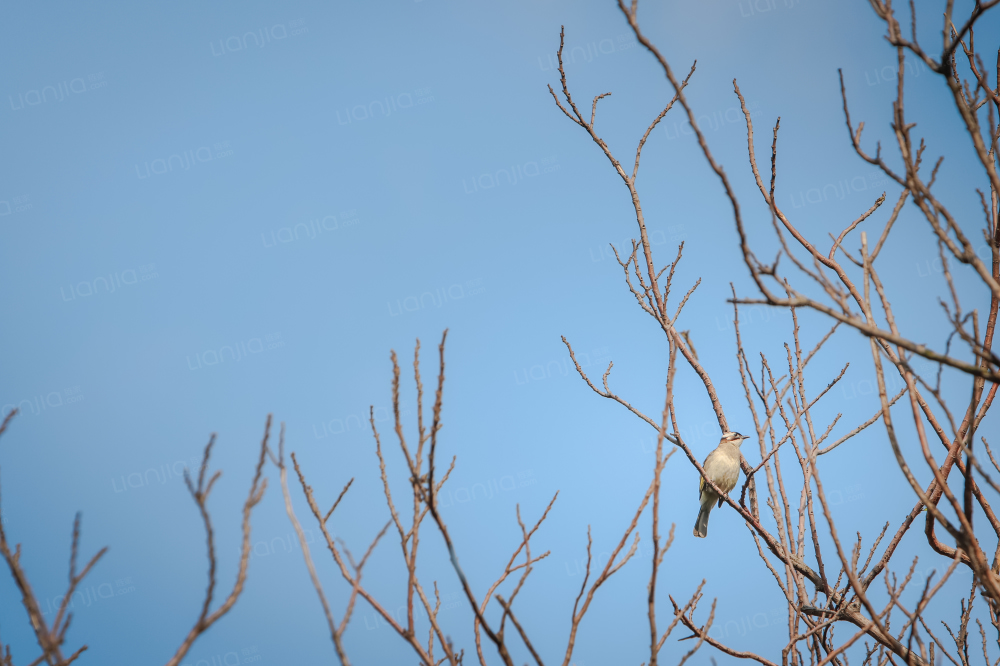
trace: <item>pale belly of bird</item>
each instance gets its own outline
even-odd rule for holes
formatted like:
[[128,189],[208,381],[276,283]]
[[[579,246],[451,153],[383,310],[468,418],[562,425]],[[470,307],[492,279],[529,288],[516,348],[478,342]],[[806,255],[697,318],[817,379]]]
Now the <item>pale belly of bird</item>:
[[[710,462],[713,463],[713,479],[718,487],[726,493],[730,492],[735,486],[738,480],[740,468],[738,462],[734,461],[730,462],[723,459],[719,460],[711,456],[706,461],[705,465],[708,466]],[[700,495],[701,502],[707,501],[710,503],[719,499],[719,497],[711,488],[703,485]]]
[[718,481],[716,482],[720,489],[728,493],[730,491],[735,487],[739,477],[739,463],[734,463],[730,465],[726,465]]

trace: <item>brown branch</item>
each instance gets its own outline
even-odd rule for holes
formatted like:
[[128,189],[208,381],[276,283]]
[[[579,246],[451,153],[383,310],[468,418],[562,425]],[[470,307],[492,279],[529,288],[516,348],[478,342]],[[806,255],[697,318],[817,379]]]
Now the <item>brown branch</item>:
[[[300,523],[295,515],[287,482],[287,467],[284,461],[284,423],[282,423],[279,438],[278,457],[271,457],[280,472],[280,479],[286,512],[295,530],[312,583],[319,597],[328,626],[337,656],[342,666],[350,666],[350,661],[342,644],[343,625],[339,629],[335,621],[321,583],[315,569],[306,538]],[[354,480],[352,479],[343,490],[331,509],[323,518],[324,525]],[[356,585],[353,592],[356,594]],[[343,620],[346,624],[347,617]]]
[[260,452],[249,492],[242,510],[242,545],[236,580],[230,593],[219,607],[209,612],[216,582],[216,560],[213,529],[207,506],[208,497],[215,482],[221,475],[221,471],[215,472],[206,485],[205,481],[211,449],[215,441],[214,433],[205,448],[203,460],[199,470],[197,486],[193,484],[187,470],[184,476],[186,485],[199,510],[206,530],[209,565],[209,580],[205,598],[200,615],[180,646],[165,666],[177,666],[197,639],[234,606],[244,588],[251,551],[250,543],[251,529],[250,520],[253,508],[262,500],[268,481],[261,476],[267,453],[267,445],[271,424],[271,415],[268,415],[260,448]]
[[[863,430],[874,423],[883,414],[881,409],[875,415],[853,430],[839,439],[834,443],[817,452],[817,455],[824,455],[844,442],[858,434]],[[907,390],[904,388],[887,403],[890,407],[902,397]]]

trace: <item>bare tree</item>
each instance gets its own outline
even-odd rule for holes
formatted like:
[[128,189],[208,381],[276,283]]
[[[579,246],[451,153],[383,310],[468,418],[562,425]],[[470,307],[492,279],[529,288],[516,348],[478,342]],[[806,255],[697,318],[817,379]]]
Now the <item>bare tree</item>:
[[[581,627],[599,588],[638,553],[640,523],[648,516],[652,554],[645,612],[649,627],[649,666],[660,663],[668,637],[682,624],[695,642],[678,660],[680,666],[706,644],[727,655],[769,666],[846,666],[850,649],[863,654],[863,664],[933,666],[943,657],[956,665],[970,665],[970,627],[977,595],[1000,648],[1000,524],[988,495],[1000,491],[985,461],[999,474],[1000,466],[984,436],[975,438],[1000,385],[1000,358],[992,349],[1000,295],[1000,182],[996,149],[1000,135],[1000,47],[994,84],[975,46],[975,23],[1000,1],[977,2],[962,25],[954,24],[952,0],[945,5],[940,54],[934,59],[916,40],[916,5],[910,2],[910,37],[905,34],[890,0],[870,0],[899,63],[891,126],[899,155],[891,165],[877,144],[874,154],[862,144],[863,123],[852,123],[844,78],[840,78],[848,137],[859,158],[879,168],[898,189],[891,212],[882,211],[886,192],[845,226],[824,253],[777,203],[779,117],[772,131],[769,182],[758,167],[752,120],[735,79],[733,87],[746,119],[750,172],[766,206],[779,252],[773,263],[761,263],[730,179],[711,151],[685,93],[695,67],[681,80],[639,26],[637,2],[617,4],[638,40],[660,65],[673,96],[640,137],[629,173],[596,129],[596,107],[611,92],[593,96],[589,118],[571,93],[562,59],[564,34],[559,33],[559,89],[548,88],[557,107],[595,142],[627,187],[639,235],[624,252],[613,248],[631,296],[664,333],[668,352],[664,406],[659,418],[649,416],[610,388],[611,363],[597,384],[582,369],[568,340],[562,338],[578,372],[594,393],[618,403],[658,432],[651,479],[603,568],[592,570],[592,541],[588,527],[585,577],[573,604],[561,665],[570,665]],[[309,508],[349,594],[338,622],[293,507],[282,427],[276,454],[268,445],[269,418],[244,514],[240,569],[231,594],[212,612],[215,581],[214,535],[205,503],[218,474],[205,481],[214,436],[207,446],[196,483],[185,477],[207,529],[210,580],[199,618],[168,666],[176,666],[196,639],[233,606],[242,591],[249,557],[250,515],[266,489],[262,471],[266,456],[278,467],[287,514],[294,527],[340,663],[351,663],[343,640],[359,599],[371,606],[426,666],[463,664],[466,656],[442,622],[438,581],[422,582],[418,562],[423,522],[430,517],[473,614],[472,637],[477,661],[485,666],[489,644],[505,666],[514,666],[513,650],[525,650],[539,666],[544,658],[513,608],[536,565],[550,554],[532,551],[532,539],[549,516],[558,492],[533,523],[514,510],[520,533],[505,567],[488,586],[469,578],[459,563],[460,539],[450,530],[438,496],[457,463],[454,456],[443,473],[438,463],[445,376],[445,333],[438,348],[438,375],[429,425],[425,423],[418,340],[412,365],[417,399],[415,439],[406,437],[400,404],[400,363],[391,353],[394,429],[406,466],[409,494],[395,498],[373,409],[370,418],[388,517],[359,560],[327,525],[350,488],[313,491],[294,453],[289,456]],[[722,432],[731,430],[714,383],[679,320],[701,279],[678,298],[674,283],[685,246],[665,265],[654,257],[637,187],[641,153],[655,127],[677,104],[686,115],[702,153],[730,202],[740,250],[756,293],[742,297],[731,284],[736,368],[759,444],[759,461],[740,460],[745,480],[731,497],[716,487],[684,438],[674,394],[678,367],[689,367],[699,379]],[[662,536],[660,494],[663,469],[679,448],[700,476],[744,522],[761,560],[758,578],[772,581],[785,600],[789,639],[762,656],[709,636],[716,606],[699,614],[704,580],[683,605],[670,596],[666,620],[662,618],[661,567],[673,541],[674,525]],[[972,233],[933,190],[943,157],[925,174],[925,139],[916,139],[904,108],[905,57],[909,52],[942,77],[989,191],[975,190],[985,219],[982,237],[991,254],[989,266],[977,255]],[[879,422],[915,503],[886,542],[892,517],[873,539],[841,540],[820,471],[824,454],[848,450],[850,439]],[[950,300],[937,303],[951,332],[933,345],[898,320],[877,262],[908,199],[931,227]],[[847,373],[847,363],[816,392],[806,380],[809,364],[833,338],[861,333],[868,341],[880,396],[872,417],[852,425],[814,423],[815,408]],[[387,531],[398,537],[405,581],[406,617],[400,620],[364,585],[362,573]],[[64,664],[72,662],[84,648],[64,659],[61,651],[70,620],[65,601],[51,628],[45,623],[19,563],[19,546],[12,554],[0,523],[0,550],[19,586],[43,654],[34,663]],[[752,365],[740,333],[740,307],[751,304],[786,309],[790,324],[783,358],[775,361],[762,352]],[[900,566],[902,540],[922,514],[925,540],[939,557],[943,574],[918,580],[916,559]],[[964,587],[955,629],[943,622],[951,643],[928,620],[928,608],[948,583]],[[985,319],[961,300],[951,264],[962,265],[990,306]],[[68,598],[105,551],[76,573],[79,517],[74,526]],[[827,318],[830,327],[802,331],[799,317],[806,310]],[[992,666],[986,630],[977,616],[983,659]],[[860,225],[884,219],[874,245]],[[893,396],[887,391],[895,372],[905,387]],[[0,664],[12,664],[9,648],[0,652]],[[857,229],[858,247],[846,247]]]
[[[261,500],[266,487],[266,479],[261,478],[271,421],[270,414],[267,420],[259,458],[249,495],[243,507],[241,554],[236,582],[224,602],[212,612],[211,607],[216,585],[216,558],[213,528],[207,506],[208,497],[215,483],[221,475],[221,471],[214,472],[206,483],[209,458],[215,439],[214,433],[205,448],[196,486],[185,468],[185,482],[199,510],[206,529],[209,565],[209,581],[200,615],[167,666],[177,666],[197,639],[232,608],[243,591],[250,555],[250,519],[253,509]],[[75,590],[109,548],[104,547],[90,559],[81,571],[77,572],[77,563],[81,518],[79,512],[74,520],[70,561],[69,584],[52,624],[48,624],[21,564],[21,545],[17,544],[12,553],[2,521],[0,521],[0,553],[7,565],[22,595],[22,601],[42,653],[31,662],[30,666],[46,663],[50,666],[67,666],[78,658],[88,647],[84,644],[67,657],[62,650],[73,615],[69,610]],[[4,646],[0,641],[0,666],[14,666],[10,645]],[[18,410],[12,409],[0,425],[0,436],[4,433]]]
[[[844,111],[852,145],[862,159],[878,167],[902,189],[874,248],[862,230],[859,251],[854,254],[842,245],[849,234],[881,208],[885,193],[843,229],[826,254],[807,239],[776,203],[778,120],[773,131],[770,184],[764,183],[757,166],[752,122],[736,81],[733,86],[746,119],[751,172],[771,216],[773,229],[782,249],[772,265],[757,260],[734,188],[710,149],[683,92],[695,68],[682,81],[638,26],[637,3],[618,2],[636,37],[659,63],[675,95],[640,139],[630,176],[595,129],[596,104],[610,93],[594,96],[589,120],[579,109],[569,90],[559,48],[562,99],[549,87],[555,102],[600,147],[626,185],[635,210],[640,236],[624,259],[616,252],[628,286],[642,309],[656,320],[666,335],[672,360],[678,351],[703,382],[722,431],[730,430],[711,379],[700,364],[689,335],[676,329],[678,315],[697,284],[688,291],[672,315],[666,305],[682,246],[672,264],[656,270],[636,185],[641,149],[655,126],[677,102],[682,106],[706,161],[719,178],[730,203],[743,257],[759,297],[733,297],[737,364],[759,440],[761,463],[742,462],[747,477],[738,500],[723,498],[743,518],[765,566],[787,600],[790,639],[779,655],[782,664],[841,662],[847,649],[864,636],[873,640],[865,659],[884,664],[898,657],[910,664],[935,663],[935,649],[956,663],[967,663],[967,629],[976,588],[981,587],[1000,642],[997,601],[1000,597],[1000,524],[972,469],[995,491],[1000,491],[973,453],[974,435],[992,403],[1000,377],[1000,360],[991,349],[1000,295],[997,152],[1000,79],[991,89],[984,64],[974,49],[974,23],[997,2],[977,3],[961,28],[953,25],[951,1],[945,10],[941,56],[935,61],[917,43],[915,7],[911,2],[911,38],[905,39],[891,2],[871,1],[900,63],[892,124],[903,169],[890,167],[878,147],[873,157],[861,145],[862,124],[852,126],[843,84]],[[928,179],[920,174],[925,144],[914,145],[904,108],[904,57],[909,50],[945,79],[989,186],[989,196],[977,190],[986,220],[982,235],[993,256],[990,268],[978,257],[966,231],[931,190],[942,159],[938,159]],[[819,473],[818,459],[880,419],[901,470],[918,499],[869,571],[889,523],[875,539],[861,568],[861,535],[849,552],[839,539]],[[914,201],[935,234],[951,301],[939,303],[952,331],[939,351],[900,330],[875,263],[908,197]],[[805,367],[842,324],[868,337],[879,388],[879,406],[874,416],[827,445],[840,415],[820,434],[813,423],[812,409],[844,375],[847,366],[814,397],[806,394]],[[902,582],[885,576],[887,604],[876,607],[868,588],[886,568],[905,534],[924,510],[927,542],[949,563],[939,581],[926,580],[915,606],[907,609],[900,600],[915,571],[916,559]],[[757,380],[739,336],[739,305],[761,304],[790,310],[792,344],[785,344],[784,368],[775,371],[763,353]],[[939,641],[923,618],[927,605],[961,563],[973,572],[973,587],[963,605],[954,651]],[[895,429],[890,408],[906,394],[922,460],[934,476],[926,489],[918,482]],[[972,268],[990,302],[985,328],[976,309],[964,312],[949,267],[949,258]],[[805,307],[831,318],[833,326],[809,350],[800,340],[798,312]],[[969,380],[971,393],[957,399],[965,413],[957,423],[941,384],[945,369]],[[725,654],[771,664],[765,657],[735,650],[706,635],[690,613],[682,615],[684,624]],[[600,389],[577,367],[594,392],[620,403],[654,427],[658,425],[608,388],[609,366]],[[990,562],[972,525],[977,513],[988,520],[995,551]],[[762,520],[755,494],[755,476],[762,468],[768,485],[769,520]],[[707,483],[711,482],[682,438],[668,397],[673,429],[666,437],[683,450]],[[897,396],[888,395],[884,356],[906,384]],[[833,641],[833,626],[841,621],[853,624],[856,630],[846,641]],[[824,563],[821,531],[831,538],[836,557],[833,570]],[[790,443],[798,469],[782,470],[778,450]],[[956,60],[959,45],[966,56],[971,79],[961,79]],[[928,436],[939,439],[945,451],[941,464],[933,456]],[[968,347],[971,361],[950,350],[955,338]],[[956,545],[941,543],[934,531],[939,523]],[[903,615],[902,626],[890,631],[890,617],[897,608]],[[794,265],[793,277],[778,270],[782,255]],[[810,290],[792,285],[801,275],[811,280]],[[995,469],[1000,470],[984,437],[981,443]],[[962,480],[949,484],[951,468],[957,467]],[[980,627],[987,664],[986,638]],[[822,511],[825,527],[815,517]]]
[[[598,588],[637,552],[639,521],[650,507],[652,558],[648,589],[649,665],[658,664],[666,638],[681,623],[698,639],[681,664],[705,643],[728,655],[771,666],[847,664],[847,651],[864,639],[864,662],[934,665],[942,654],[955,664],[969,664],[968,631],[977,590],[981,590],[1000,644],[1000,524],[975,474],[993,491],[1000,491],[974,452],[974,435],[992,403],[1000,377],[1000,358],[991,350],[1000,291],[1000,185],[996,163],[1000,110],[1000,49],[996,87],[990,87],[986,69],[974,47],[974,24],[997,1],[976,4],[963,26],[953,25],[951,1],[946,8],[940,59],[928,57],[916,40],[916,15],[911,15],[911,38],[905,39],[891,3],[871,0],[899,60],[897,97],[891,113],[902,169],[889,166],[878,147],[873,157],[861,145],[862,124],[852,125],[843,84],[844,111],[852,145],[862,159],[880,168],[901,189],[874,246],[860,230],[860,249],[852,253],[843,243],[864,221],[878,218],[886,193],[847,225],[824,254],[776,204],[778,120],[773,130],[770,183],[765,183],[757,165],[752,122],[736,81],[733,88],[745,116],[751,173],[768,209],[780,251],[773,264],[758,261],[730,178],[712,154],[684,92],[696,67],[681,80],[639,26],[636,3],[617,2],[636,37],[658,62],[674,94],[639,139],[629,173],[596,130],[596,105],[611,92],[594,96],[588,118],[570,92],[562,59],[564,33],[558,49],[559,91],[548,88],[558,108],[596,143],[624,183],[634,209],[639,236],[624,253],[613,247],[630,293],[664,333],[668,350],[665,405],[660,419],[650,417],[609,388],[610,363],[598,387],[582,369],[568,340],[562,338],[578,372],[596,394],[617,402],[658,431],[657,448],[651,483],[605,568],[591,581],[591,544],[588,532],[586,577],[574,604],[563,666],[571,663],[577,632]],[[742,298],[732,286],[737,369],[759,444],[759,463],[740,462],[746,478],[735,498],[719,491],[682,437],[673,393],[678,362],[692,368],[703,386],[722,432],[731,430],[712,379],[699,359],[690,333],[677,327],[680,315],[701,279],[669,305],[684,245],[665,266],[655,260],[636,184],[642,151],[655,126],[679,103],[706,160],[719,178],[732,209],[740,250],[758,295]],[[457,651],[438,621],[439,599],[433,605],[416,575],[420,526],[428,513],[437,527],[474,615],[475,656],[486,665],[481,636],[484,632],[505,665],[514,665],[504,636],[508,619],[538,665],[544,662],[511,607],[536,563],[549,553],[532,556],[529,541],[547,517],[555,497],[530,531],[516,511],[522,537],[504,571],[480,598],[458,563],[456,545],[436,500],[456,461],[437,482],[435,460],[444,382],[444,338],[431,428],[424,429],[418,343],[414,359],[418,428],[416,446],[406,444],[399,409],[399,363],[392,353],[395,430],[407,464],[412,494],[412,517],[404,524],[393,500],[379,434],[371,420],[391,525],[397,529],[407,576],[407,622],[398,622],[361,586],[361,568],[385,530],[378,533],[359,564],[334,542],[325,525],[350,484],[324,514],[293,457],[308,502],[351,594],[342,622],[335,625],[292,508],[287,484],[283,484],[288,512],[299,534],[310,573],[325,611],[340,662],[348,663],[341,639],[359,595],[414,649],[423,664],[461,663],[465,653]],[[704,621],[695,618],[702,587],[682,606],[671,597],[670,623],[661,634],[657,616],[658,573],[674,531],[663,541],[660,532],[660,477],[669,457],[664,442],[680,448],[701,477],[743,518],[762,562],[761,577],[773,580],[786,601],[789,641],[766,656],[737,649],[709,636],[715,603]],[[926,179],[920,174],[925,144],[914,145],[904,111],[904,57],[909,50],[945,79],[989,186],[989,195],[978,192],[986,221],[983,235],[993,258],[989,267],[979,258],[967,232],[931,190],[942,159]],[[885,427],[886,438],[917,501],[880,552],[891,520],[863,550],[861,533],[850,545],[840,540],[820,474],[820,459],[879,421]],[[939,303],[952,332],[937,349],[900,330],[875,264],[907,199],[914,201],[935,234],[951,301]],[[822,429],[813,419],[814,408],[846,374],[847,364],[814,395],[806,386],[807,365],[835,335],[850,335],[850,329],[867,336],[880,391],[874,415],[833,439],[841,414]],[[761,352],[759,365],[751,364],[741,338],[739,315],[743,304],[786,308],[792,329],[777,367]],[[944,559],[944,575],[916,582],[916,558],[901,579],[888,568],[904,536],[923,511],[927,541]],[[946,645],[925,620],[929,604],[963,564],[972,574],[972,586],[961,605],[957,634],[946,624],[954,646]],[[977,310],[963,311],[948,260],[967,265],[982,284],[990,305],[984,328]],[[919,456],[934,478],[925,488],[917,481],[912,454],[900,444],[891,410],[904,396],[919,444]],[[965,414],[957,421],[941,381],[944,372],[969,382],[970,394],[958,398]],[[995,549],[990,562],[973,527],[974,514],[986,517]],[[830,318],[829,329],[801,332],[799,318],[803,308]],[[432,625],[424,642],[415,635],[414,606],[421,606]],[[906,385],[896,396],[888,395],[885,358]],[[959,77],[956,53],[961,45],[972,79]],[[928,438],[937,436],[945,450],[943,463],[934,458]],[[756,481],[761,470],[766,487],[764,515],[760,511]],[[1000,468],[985,438],[980,438],[987,456],[998,473]],[[939,541],[934,526],[940,524],[955,546]],[[792,275],[778,269],[783,255],[794,265]],[[848,636],[834,638],[836,625],[852,625]],[[990,664],[985,631],[979,623],[985,661]],[[506,598],[497,591],[509,579],[513,588]],[[915,603],[902,597],[909,587],[916,587]],[[885,594],[870,588],[881,575]],[[952,349],[955,341],[968,347],[967,355]],[[951,468],[958,467],[960,480],[950,482]],[[811,281],[804,289],[792,283],[804,277]],[[274,461],[285,475],[283,452]],[[444,656],[434,657],[435,639]]]

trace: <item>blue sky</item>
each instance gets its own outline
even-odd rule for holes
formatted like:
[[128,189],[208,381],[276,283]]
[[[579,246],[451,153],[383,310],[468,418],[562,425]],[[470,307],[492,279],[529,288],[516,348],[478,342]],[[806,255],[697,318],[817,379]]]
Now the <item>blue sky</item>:
[[[636,44],[614,4],[568,0],[218,3],[25,5],[4,7],[5,38],[0,41],[0,298],[0,403],[23,407],[0,447],[5,526],[19,543],[39,597],[50,600],[62,593],[73,513],[83,511],[83,553],[111,547],[90,578],[92,604],[78,603],[69,643],[91,645],[81,664],[133,664],[166,662],[196,616],[205,582],[204,541],[196,510],[177,472],[196,461],[211,432],[219,433],[213,463],[224,470],[211,506],[219,535],[223,589],[235,573],[239,514],[267,413],[283,422],[323,505],[352,477],[358,479],[333,522],[337,533],[359,551],[387,519],[366,414],[373,405],[387,438],[391,348],[408,364],[416,337],[424,344],[425,384],[430,384],[436,343],[449,328],[443,450],[459,457],[447,509],[463,562],[480,590],[500,571],[518,535],[513,506],[536,518],[556,489],[561,494],[537,547],[552,550],[522,598],[521,614],[547,655],[561,654],[590,523],[598,553],[615,543],[649,481],[652,429],[593,393],[574,374],[559,336],[566,335],[596,375],[613,359],[612,386],[650,415],[662,409],[666,346],[656,326],[633,303],[609,249],[636,235],[628,194],[597,147],[555,107],[545,85],[558,83],[553,58],[564,23],[570,87],[580,101],[611,90],[598,109],[598,130],[622,161],[671,94],[653,59]],[[768,216],[747,167],[745,132],[730,81],[736,77],[758,125],[758,146],[770,143],[770,126],[781,115],[778,201],[819,244],[867,208],[888,185],[850,149],[840,106],[836,69],[842,67],[855,121],[867,120],[866,139],[888,144],[895,59],[868,4],[793,0],[713,0],[639,7],[642,25],[679,73],[699,61],[688,93],[714,152],[735,184],[761,257],[774,254]],[[704,280],[683,315],[736,430],[753,431],[734,362],[729,283],[752,294],[726,199],[675,109],[646,144],[638,185],[660,265],[686,243],[678,284]],[[334,655],[271,469],[271,488],[254,516],[254,553],[246,592],[233,612],[197,643],[184,663],[321,663]],[[713,513],[711,538],[696,542],[688,532],[697,511],[695,471],[677,455],[664,474],[664,519],[679,526],[660,589],[685,599],[704,577],[726,637],[745,650],[782,644],[781,598],[756,559],[753,543],[729,510]],[[914,502],[875,427],[828,460],[824,486],[840,494],[841,533],[874,536],[885,519],[896,525]],[[645,648],[644,599],[648,563],[643,557],[601,590],[578,642],[578,666],[642,661]],[[886,252],[883,274],[903,320],[939,345],[947,329],[925,311],[928,300],[946,293],[926,224],[908,207]],[[950,150],[938,184],[971,231],[982,225],[967,148],[940,80],[916,66],[907,107],[938,153]],[[857,424],[878,409],[867,341],[842,331],[814,365],[814,394],[849,360],[852,368],[820,414]],[[412,658],[403,644],[362,605],[345,642],[356,663],[398,663]],[[678,372],[681,429],[700,457],[719,441],[711,408],[693,372]],[[763,350],[780,366],[790,332],[787,312],[745,311],[747,350]],[[30,631],[11,579],[0,576],[0,623],[20,662],[33,657]],[[398,549],[387,539],[370,565],[369,585],[392,606],[402,590]],[[460,591],[436,535],[427,529],[425,567],[449,600]],[[468,608],[459,603],[441,615],[457,642],[471,649]],[[339,614],[345,591],[317,543],[314,552]],[[806,313],[807,345],[818,338],[822,320]],[[907,556],[927,554],[917,534],[909,535]],[[406,484],[400,457],[390,457],[399,482]],[[968,308],[983,305],[982,293],[969,291]],[[412,381],[402,397],[412,411]],[[937,27],[921,26],[929,44]]]

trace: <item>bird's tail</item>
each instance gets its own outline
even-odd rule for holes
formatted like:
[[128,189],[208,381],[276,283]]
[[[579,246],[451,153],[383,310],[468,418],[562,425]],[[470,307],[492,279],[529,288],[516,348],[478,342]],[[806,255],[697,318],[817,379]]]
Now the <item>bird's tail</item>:
[[709,517],[713,502],[701,505],[701,507],[696,522],[693,533],[695,537],[705,538],[707,535],[707,528]]

